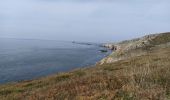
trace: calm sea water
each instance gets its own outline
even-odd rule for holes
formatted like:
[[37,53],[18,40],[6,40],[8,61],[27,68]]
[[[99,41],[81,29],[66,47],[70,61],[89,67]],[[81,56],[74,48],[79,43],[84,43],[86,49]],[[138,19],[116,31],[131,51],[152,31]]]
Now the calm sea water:
[[109,51],[108,53],[102,53],[98,51],[103,48],[97,46],[91,45],[86,45],[74,44],[70,42],[53,41],[47,40],[31,40],[11,39],[5,39],[1,38],[0,41],[0,83],[14,82],[17,81],[33,79],[52,74],[60,72],[68,71],[74,69],[83,67],[94,64],[98,61],[100,60],[107,55],[108,55]]

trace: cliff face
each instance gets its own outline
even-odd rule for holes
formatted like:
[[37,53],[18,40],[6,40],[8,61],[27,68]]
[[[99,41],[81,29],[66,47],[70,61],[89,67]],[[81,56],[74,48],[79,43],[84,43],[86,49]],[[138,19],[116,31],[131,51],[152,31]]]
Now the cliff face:
[[139,56],[147,53],[149,49],[152,49],[152,47],[157,47],[161,45],[166,45],[166,44],[168,45],[170,41],[170,32],[165,32],[167,33],[159,33],[155,34],[147,35],[143,37],[130,40],[126,40],[118,43],[113,43],[105,44],[104,46],[112,50],[113,50],[112,54],[100,61],[100,64],[106,63],[110,63],[120,60],[127,59],[129,57],[135,56]]

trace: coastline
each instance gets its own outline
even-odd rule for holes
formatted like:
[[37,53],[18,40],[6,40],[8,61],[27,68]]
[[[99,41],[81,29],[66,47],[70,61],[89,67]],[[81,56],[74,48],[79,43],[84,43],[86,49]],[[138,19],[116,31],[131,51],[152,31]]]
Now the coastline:
[[[111,52],[108,49],[107,52],[102,52],[99,50],[103,50],[108,48],[101,47],[98,43],[98,45],[94,44],[89,45],[91,46],[87,45],[87,49],[89,50],[90,54],[94,51],[94,54],[92,55],[90,59],[85,59],[85,61],[78,66],[78,64],[76,67],[76,64],[73,68],[73,65],[69,67],[71,68],[67,70],[66,68],[66,71],[64,67],[64,70],[60,70],[60,71],[57,70],[53,72],[46,75],[41,75],[42,72],[38,70],[37,70],[37,74],[34,74],[36,75],[31,76],[27,76],[29,77],[22,75],[23,76],[18,76],[18,78],[16,77],[15,79],[15,76],[13,76],[10,78],[7,77],[7,80],[5,76],[1,81],[0,79],[0,85],[11,83],[16,83],[20,82],[25,81],[35,80],[41,78],[46,77],[60,73],[63,73],[70,72],[70,71],[82,68],[86,68],[87,67],[96,65],[99,61],[109,55],[110,55]],[[84,44],[75,44],[79,46],[78,47],[82,45],[86,45],[86,43],[82,43]],[[98,57],[93,57],[93,55],[95,55],[98,54]],[[38,74],[39,75],[38,72],[39,74],[40,72],[40,76],[36,76]],[[9,73],[4,73],[4,75],[7,74]],[[47,65],[42,65],[45,66],[49,66]],[[47,71],[49,70],[51,69],[47,69]],[[11,74],[7,75],[7,76],[11,76],[9,75]],[[80,50],[83,52],[82,50],[84,49]],[[22,61],[21,59],[20,63]],[[74,52],[77,53],[79,52]],[[85,57],[88,58],[90,57]],[[2,71],[2,73],[1,76],[3,73]],[[14,77],[13,79],[11,78]],[[73,46],[75,46],[74,44]],[[91,48],[92,46],[92,50]],[[50,50],[49,52],[51,52]],[[80,55],[82,55],[81,53]],[[68,59],[70,59],[69,57]],[[50,66],[49,68],[51,68]],[[86,48],[85,49],[86,51]],[[93,49],[94,47],[94,50]],[[67,62],[67,59],[66,60]]]
[[[27,99],[31,99],[36,100],[37,98],[42,99],[49,99],[53,100],[58,99],[62,100],[65,99],[82,100],[80,99],[91,100],[95,100],[104,98],[109,100],[112,99],[130,99],[134,100],[157,99],[165,99],[165,100],[170,98],[170,79],[169,81],[170,73],[169,63],[170,57],[170,33],[166,34],[162,34],[150,39],[153,41],[146,41],[151,38],[147,38],[143,37],[137,40],[123,42],[119,43],[120,49],[118,49],[113,53],[106,57],[103,64],[98,64],[90,66],[86,68],[76,69],[68,72],[60,73],[53,75],[34,80],[25,81],[17,83],[12,83],[0,85],[0,98],[4,98],[6,100],[13,98],[20,100],[27,98]],[[108,60],[112,57],[112,59],[109,63]],[[145,44],[142,42],[146,40]]]

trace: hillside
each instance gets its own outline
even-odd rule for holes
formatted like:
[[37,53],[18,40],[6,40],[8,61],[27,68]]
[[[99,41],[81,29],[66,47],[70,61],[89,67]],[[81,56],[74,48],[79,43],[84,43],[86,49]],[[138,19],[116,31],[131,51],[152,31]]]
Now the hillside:
[[103,60],[98,64],[88,67],[90,68],[78,69],[70,72],[64,73],[59,73],[59,74],[46,77],[39,79],[27,81],[16,83],[12,83],[0,85],[0,98],[3,100],[166,100],[170,99],[170,38],[170,33],[163,33],[159,34],[155,34],[136,39],[124,41],[116,44],[110,44],[108,45],[116,47],[112,54]]
[[111,49],[114,49],[114,51],[111,55],[106,58],[105,58],[100,62],[101,64],[106,63],[110,63],[120,60],[126,59],[130,56],[139,56],[147,53],[149,48],[153,47],[157,47],[161,45],[166,45],[166,44],[168,45],[170,41],[170,32],[165,32],[167,33],[159,33],[155,34],[147,35],[143,37],[130,40],[126,40],[118,43],[112,44],[113,43],[107,44],[104,45],[104,46]]

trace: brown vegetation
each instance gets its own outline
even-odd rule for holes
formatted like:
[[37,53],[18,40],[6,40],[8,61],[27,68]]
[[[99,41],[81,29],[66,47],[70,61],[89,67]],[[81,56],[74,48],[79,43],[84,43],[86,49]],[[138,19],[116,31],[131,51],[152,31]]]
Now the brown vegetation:
[[[51,76],[35,80],[27,81],[23,82],[6,84],[0,86],[0,96],[1,100],[166,100],[170,99],[170,46],[160,46],[158,47],[151,47],[145,54],[138,56],[132,56],[129,54],[129,59],[120,60],[112,63],[106,64],[106,63],[102,65],[98,64],[89,68],[82,69],[78,69],[70,72],[65,73],[61,73],[56,75]],[[138,53],[140,52],[135,52]]]

